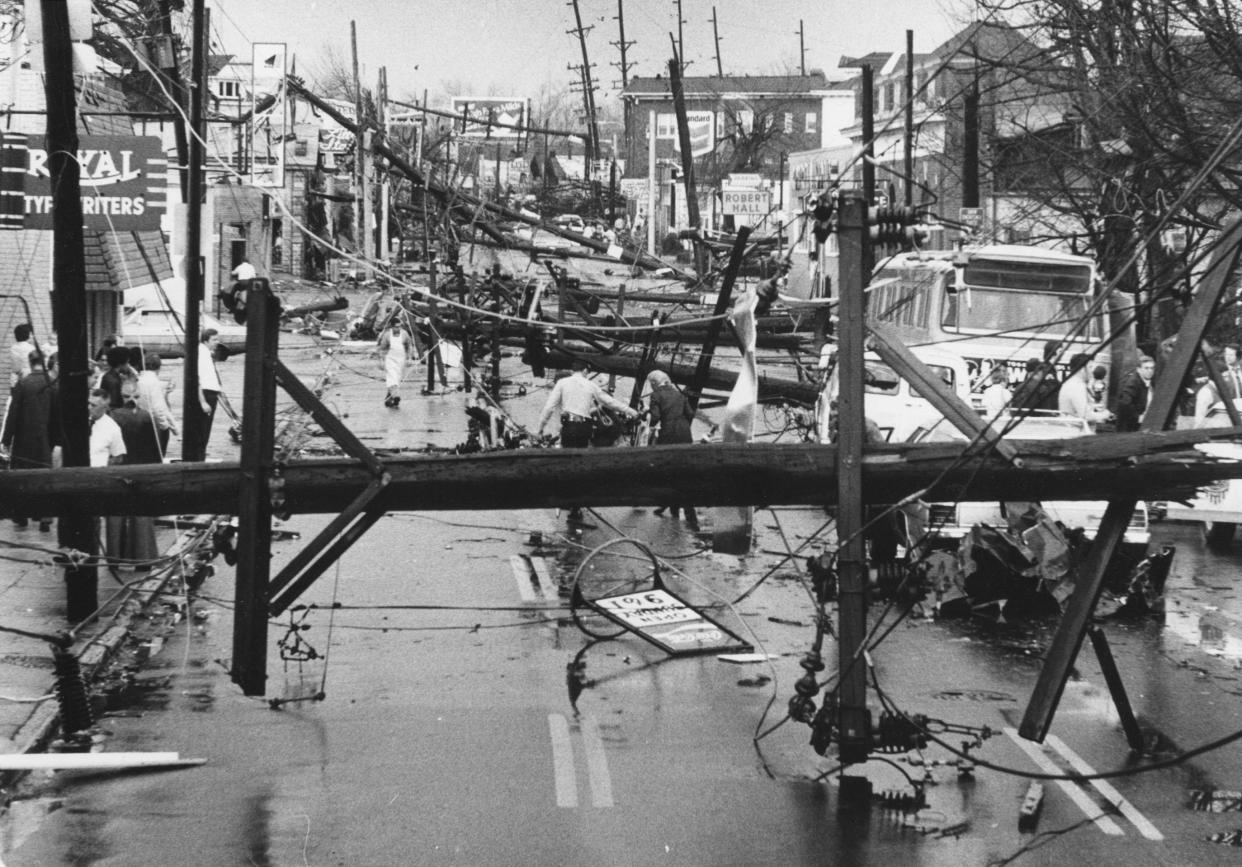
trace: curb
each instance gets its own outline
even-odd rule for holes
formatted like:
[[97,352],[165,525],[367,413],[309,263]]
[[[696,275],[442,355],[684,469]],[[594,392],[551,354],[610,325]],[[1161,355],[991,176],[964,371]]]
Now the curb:
[[[155,601],[161,597],[168,583],[180,572],[171,564],[157,577],[153,577],[134,587],[130,598],[121,604],[116,619],[127,622],[108,627],[99,634],[83,638],[85,646],[79,656],[84,679],[89,686],[104,669],[131,634],[130,622],[137,614],[147,611]],[[60,722],[59,701],[47,700],[40,704],[13,737],[15,752],[24,754],[43,750],[54,738],[55,730]],[[183,532],[163,555],[167,557],[176,557],[200,537],[202,530],[197,527]],[[6,788],[26,772],[13,772],[2,780]],[[197,516],[191,520],[196,524],[213,522],[218,516]],[[55,692],[55,681],[48,692]]]

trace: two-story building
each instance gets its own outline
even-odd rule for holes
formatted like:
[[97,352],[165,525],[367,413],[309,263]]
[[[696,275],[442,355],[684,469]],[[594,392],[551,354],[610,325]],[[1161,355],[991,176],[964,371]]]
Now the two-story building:
[[[783,198],[781,185],[788,153],[823,147],[825,128],[836,129],[844,119],[853,94],[828,81],[823,71],[813,70],[806,75],[773,75],[706,77],[683,77],[682,82],[701,218],[705,228],[730,227],[735,222],[773,226]],[[670,78],[662,76],[631,78],[622,94],[625,122],[623,149],[627,180],[647,179],[648,197],[628,203],[631,217],[652,213],[658,234],[687,226],[680,140]]]

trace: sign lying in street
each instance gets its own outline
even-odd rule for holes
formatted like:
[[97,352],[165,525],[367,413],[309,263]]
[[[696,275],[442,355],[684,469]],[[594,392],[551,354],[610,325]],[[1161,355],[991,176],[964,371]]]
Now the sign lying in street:
[[657,587],[648,591],[594,599],[586,603],[615,622],[674,655],[736,650],[750,651],[752,647],[721,625],[715,622],[666,589]]
[[[167,160],[158,137],[82,135],[77,153],[84,223],[87,227],[108,230],[148,230],[160,228],[160,220],[167,203]],[[21,226],[14,221],[4,223],[5,228],[52,229],[53,200],[50,187],[49,156],[43,144],[43,137],[6,135],[3,141],[4,167],[25,165],[25,172],[5,171],[2,183],[6,197],[17,198],[19,185],[23,204]]]

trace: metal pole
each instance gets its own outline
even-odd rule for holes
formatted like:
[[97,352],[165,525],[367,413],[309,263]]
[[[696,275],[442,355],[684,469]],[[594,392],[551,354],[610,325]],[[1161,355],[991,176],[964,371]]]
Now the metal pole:
[[205,444],[209,431],[209,421],[200,406],[198,366],[200,346],[201,310],[205,293],[205,265],[202,254],[202,205],[205,192],[203,175],[205,130],[203,121],[204,95],[206,79],[206,53],[205,49],[206,15],[204,0],[193,0],[192,15],[192,48],[191,79],[189,90],[190,106],[190,126],[187,216],[184,263],[186,287],[184,344],[185,348],[183,400],[182,460],[192,462],[205,460]]
[[[875,153],[873,69],[868,63],[861,66],[862,90],[861,99],[863,150],[862,180],[863,188],[863,197],[866,207],[874,206],[876,199],[874,153]],[[870,244],[864,243],[860,246],[861,258],[861,266],[865,283],[870,274],[874,263]],[[863,223],[865,227],[865,217]]]
[[867,235],[867,202],[855,194],[843,195],[840,208],[840,286],[838,371],[840,384],[837,411],[838,481],[837,525],[839,585],[839,759],[845,765],[866,761],[870,743],[870,719],[866,704],[866,662],[861,658],[866,634],[867,574],[863,534],[862,459],[864,440],[864,290],[868,280],[863,266]]

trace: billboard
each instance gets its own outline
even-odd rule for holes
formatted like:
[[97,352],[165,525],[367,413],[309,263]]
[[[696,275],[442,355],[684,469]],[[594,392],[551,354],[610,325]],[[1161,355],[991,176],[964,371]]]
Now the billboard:
[[728,215],[766,215],[772,207],[772,195],[771,190],[747,189],[726,189],[721,191],[722,213]]
[[[253,43],[252,48],[251,114],[252,142],[251,181],[255,186],[284,187],[285,151],[287,118],[284,85],[287,49],[285,43]],[[266,98],[275,97],[274,102],[265,108],[260,108]]]
[[[689,134],[691,156],[698,157],[711,152],[715,146],[714,137],[715,115],[710,111],[687,111],[686,115]],[[680,136],[673,138],[675,151],[680,152]]]
[[[452,97],[451,110],[455,117],[452,125],[453,133],[473,138],[496,139],[516,139],[522,136],[522,131],[511,127],[527,125],[529,100],[519,97]],[[496,126],[503,123],[507,126]]]
[[[159,137],[81,135],[76,158],[79,166],[83,223],[86,227],[107,230],[158,230],[163,213],[167,206],[167,180],[168,162]],[[4,166],[25,165],[24,172],[7,172],[4,181],[4,195],[16,203],[18,178],[21,184],[22,218],[20,225],[14,220],[5,222],[3,228],[53,229],[53,199],[50,186],[51,172],[43,135],[26,136],[7,134],[3,138]]]

